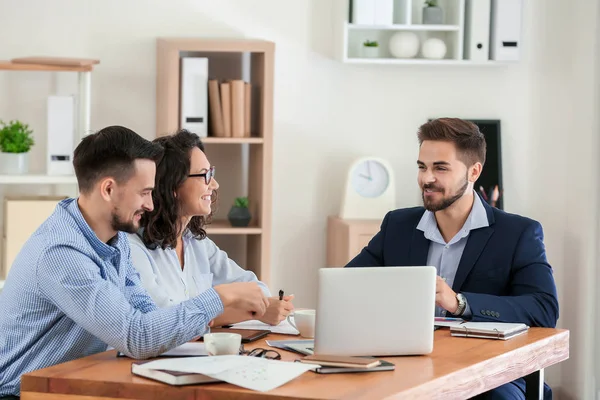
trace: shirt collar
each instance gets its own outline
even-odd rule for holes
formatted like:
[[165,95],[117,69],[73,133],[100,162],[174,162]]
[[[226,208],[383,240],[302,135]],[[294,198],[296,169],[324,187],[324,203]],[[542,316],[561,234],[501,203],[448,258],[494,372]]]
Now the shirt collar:
[[196,236],[191,232],[189,228],[186,228],[182,236],[184,238],[182,239],[190,240],[195,238]]
[[118,251],[117,248],[118,244],[123,242],[123,238],[121,237],[124,233],[119,231],[116,236],[109,241],[110,245],[101,241],[88,224],[82,214],[78,204],[77,198],[69,199],[63,200],[63,207],[73,218],[76,224],[97,254],[103,258],[113,256]]
[[[474,203],[467,219],[460,232],[456,235],[459,239],[468,235],[473,230],[489,226],[489,223],[486,211],[478,195],[474,191]],[[441,238],[434,212],[426,210],[425,211],[418,224],[416,229],[423,231],[427,239],[432,240],[437,237]]]

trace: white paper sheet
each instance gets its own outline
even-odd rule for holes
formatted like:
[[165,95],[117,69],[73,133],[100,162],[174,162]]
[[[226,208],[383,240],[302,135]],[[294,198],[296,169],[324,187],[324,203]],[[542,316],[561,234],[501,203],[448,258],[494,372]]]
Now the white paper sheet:
[[160,369],[183,372],[203,374],[244,388],[264,392],[278,387],[296,378],[305,372],[320,367],[315,365],[293,362],[279,361],[256,357],[231,355],[221,356],[195,357],[162,359],[143,364],[142,368]]
[[166,352],[161,354],[161,356],[208,356],[208,353],[205,347],[205,344],[201,342],[189,342],[182,345],[172,349]]
[[282,321],[278,326],[272,326],[257,320],[249,320],[232,325],[232,328],[238,329],[269,330],[273,333],[293,335],[299,335],[299,331],[294,328],[287,320]]
[[460,318],[437,317],[436,317],[434,319],[434,324],[435,326],[444,327],[456,327],[466,322],[466,321]]
[[[164,357],[162,356],[171,357],[181,357],[204,356],[208,356],[208,353],[203,342],[189,342],[184,344],[160,354],[159,357]],[[118,356],[122,357],[126,357],[125,353],[118,352]],[[109,347],[108,350],[112,350]]]
[[464,322],[463,320],[462,322],[456,321],[437,321],[433,324],[435,324],[435,326],[446,327],[457,327],[461,326]]

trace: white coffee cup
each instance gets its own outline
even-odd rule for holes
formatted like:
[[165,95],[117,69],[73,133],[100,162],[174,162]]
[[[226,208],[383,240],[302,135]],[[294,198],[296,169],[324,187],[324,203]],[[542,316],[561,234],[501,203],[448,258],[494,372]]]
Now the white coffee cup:
[[204,343],[209,356],[226,355],[238,355],[240,350],[242,338],[240,334],[234,333],[218,332],[216,333],[209,333],[204,335]]
[[[305,310],[297,310],[292,314],[288,315],[287,320],[293,327],[299,331],[301,336],[307,338],[314,338],[315,330],[316,310],[312,309],[307,309]],[[293,317],[293,321],[289,318]]]

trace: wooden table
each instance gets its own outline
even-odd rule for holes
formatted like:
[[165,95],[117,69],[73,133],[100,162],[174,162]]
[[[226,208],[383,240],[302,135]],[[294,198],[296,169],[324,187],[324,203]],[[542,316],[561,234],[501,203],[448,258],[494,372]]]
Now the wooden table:
[[[396,364],[396,371],[325,375],[308,372],[296,379],[278,388],[266,393],[255,392],[224,383],[176,387],[132,375],[130,371],[131,359],[116,358],[113,350],[29,373],[22,377],[22,400],[58,400],[161,399],[175,400],[182,399],[241,399],[245,400],[266,399],[362,399],[369,400],[386,398],[403,399],[465,399],[521,377],[542,378],[537,371],[567,359],[569,355],[569,331],[555,329],[533,328],[525,334],[507,341],[451,337],[447,329],[436,331],[434,350],[431,355],[384,358]],[[284,360],[293,360],[299,358],[297,354],[285,351],[280,351]],[[246,349],[268,346],[262,340],[245,345]],[[290,339],[290,336],[268,335],[270,340]]]

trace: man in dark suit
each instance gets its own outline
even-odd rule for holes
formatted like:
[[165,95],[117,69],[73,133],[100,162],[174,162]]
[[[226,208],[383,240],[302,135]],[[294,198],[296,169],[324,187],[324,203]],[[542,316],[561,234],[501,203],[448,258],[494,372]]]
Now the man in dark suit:
[[[559,310],[556,288],[551,267],[546,258],[542,227],[537,221],[504,212],[490,206],[475,193],[474,185],[481,173],[485,161],[486,147],[485,138],[476,125],[470,122],[454,118],[444,118],[430,121],[420,127],[418,134],[420,148],[418,162],[418,180],[422,193],[424,207],[409,208],[392,211],[385,216],[380,230],[369,243],[346,267],[434,265],[438,271],[436,287],[436,315],[455,316],[474,321],[523,323],[536,327],[556,327]],[[481,399],[524,399],[525,383],[523,378],[481,395]],[[550,399],[552,395],[550,388],[545,386],[545,398]]]

